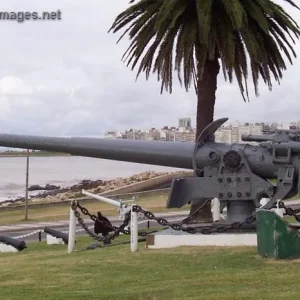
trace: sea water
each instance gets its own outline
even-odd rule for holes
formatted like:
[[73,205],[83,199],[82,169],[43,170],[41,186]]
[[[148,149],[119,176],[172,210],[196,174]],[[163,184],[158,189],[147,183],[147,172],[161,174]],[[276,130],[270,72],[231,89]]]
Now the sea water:
[[[93,158],[70,156],[36,157],[31,156],[29,162],[29,185],[42,185],[51,184],[58,185],[62,187],[67,187],[77,183],[82,180],[86,179],[95,180],[110,180],[119,177],[126,177],[146,171],[171,172],[181,170],[179,169],[166,167],[116,161]],[[12,199],[25,196],[26,172],[26,157],[0,157],[0,200]],[[29,192],[30,196],[38,192]]]

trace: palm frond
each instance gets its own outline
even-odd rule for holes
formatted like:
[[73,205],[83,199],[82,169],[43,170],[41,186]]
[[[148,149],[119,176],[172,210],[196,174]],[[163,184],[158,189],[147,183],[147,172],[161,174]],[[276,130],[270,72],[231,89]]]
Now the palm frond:
[[[131,41],[127,50],[124,54],[123,59],[134,70],[138,64],[137,79],[143,71],[149,77],[151,72],[157,73],[158,79],[161,83],[161,93],[164,89],[172,93],[173,73],[177,73],[179,81],[188,91],[193,83],[196,89],[203,76],[204,67],[207,60],[219,60],[222,66],[224,78],[232,82],[235,76],[244,100],[248,99],[248,75],[251,71],[255,94],[259,95],[258,84],[260,77],[271,90],[274,79],[279,83],[287,67],[285,59],[292,64],[296,54],[293,46],[300,33],[298,24],[282,7],[271,0],[224,0],[132,0],[128,9],[119,14],[109,30],[115,33],[124,30],[118,42],[127,35]],[[298,10],[300,8],[291,0],[284,1]]]

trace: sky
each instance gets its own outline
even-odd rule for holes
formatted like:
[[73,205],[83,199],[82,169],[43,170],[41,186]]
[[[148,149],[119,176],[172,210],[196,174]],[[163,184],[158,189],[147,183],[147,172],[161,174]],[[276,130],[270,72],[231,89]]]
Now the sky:
[[[116,45],[119,34],[107,33],[117,15],[129,6],[129,0],[9,0],[1,4],[0,11],[35,11],[40,13],[44,11],[61,11],[61,20],[47,21],[37,21],[27,20],[21,23],[14,21],[0,20],[0,132],[5,133],[59,136],[98,136],[109,130],[142,129],[178,124],[178,118],[190,116],[194,122],[196,113],[196,98],[194,90],[187,93],[175,80],[173,93],[160,95],[160,85],[154,74],[147,82],[142,74],[136,82],[136,73],[121,62],[121,58],[129,43],[126,38]],[[300,120],[300,108],[298,104],[300,92],[300,40],[295,47],[299,57],[285,72],[280,86],[275,82],[272,93],[260,82],[260,95],[257,99],[252,92],[250,104],[243,101],[236,83],[226,83],[221,74],[218,78],[218,86],[215,113],[215,118],[228,117],[230,122],[284,122]],[[300,12],[285,5],[285,7],[300,24]]]

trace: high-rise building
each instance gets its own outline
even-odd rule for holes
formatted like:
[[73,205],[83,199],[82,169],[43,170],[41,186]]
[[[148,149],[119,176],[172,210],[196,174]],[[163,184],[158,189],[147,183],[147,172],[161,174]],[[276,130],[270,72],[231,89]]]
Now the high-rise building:
[[180,118],[179,121],[179,128],[191,129],[191,118]]

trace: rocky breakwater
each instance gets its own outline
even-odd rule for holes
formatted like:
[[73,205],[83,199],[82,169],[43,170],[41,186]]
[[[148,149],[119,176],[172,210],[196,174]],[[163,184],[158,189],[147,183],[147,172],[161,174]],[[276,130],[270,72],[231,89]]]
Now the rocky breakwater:
[[[44,191],[36,195],[30,197],[29,203],[43,203],[56,202],[82,197],[81,190],[84,189],[94,193],[100,193],[112,190],[133,184],[139,182],[151,179],[160,176],[168,174],[177,174],[182,172],[153,172],[144,172],[130,177],[122,178],[117,178],[113,180],[83,180],[79,182],[79,183],[69,187],[59,187],[51,185],[47,185],[43,187],[37,185],[31,186],[31,190],[38,190],[43,189]],[[9,206],[22,205],[25,200],[24,196],[13,200],[7,200],[0,202],[0,207]]]

